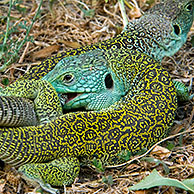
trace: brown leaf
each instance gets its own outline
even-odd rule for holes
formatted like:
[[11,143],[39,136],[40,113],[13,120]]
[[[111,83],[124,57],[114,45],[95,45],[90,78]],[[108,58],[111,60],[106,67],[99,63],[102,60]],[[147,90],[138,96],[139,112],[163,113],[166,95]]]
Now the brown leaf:
[[5,184],[6,184],[6,180],[4,179],[0,179],[0,193],[3,193]]
[[74,48],[78,48],[82,46],[82,44],[81,46],[78,42],[74,42],[61,40],[60,43],[62,43],[69,47]]
[[52,53],[59,50],[60,46],[58,45],[53,45],[42,49],[38,51],[33,53],[32,56],[32,60],[34,61],[39,58],[45,58],[49,57]]
[[167,158],[171,155],[171,151],[168,150],[168,149],[161,146],[156,146],[152,151],[151,153],[157,155],[162,159]]
[[139,8],[133,7],[134,8],[130,10],[129,14],[131,18],[131,19],[135,19],[141,17],[142,14],[141,13]]

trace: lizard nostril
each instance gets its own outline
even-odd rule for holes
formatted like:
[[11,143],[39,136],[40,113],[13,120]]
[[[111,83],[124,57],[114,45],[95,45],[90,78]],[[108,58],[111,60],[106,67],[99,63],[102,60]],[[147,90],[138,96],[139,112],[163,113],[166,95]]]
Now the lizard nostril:
[[105,78],[105,84],[106,88],[111,89],[113,86],[113,81],[111,75],[112,74],[107,74]]

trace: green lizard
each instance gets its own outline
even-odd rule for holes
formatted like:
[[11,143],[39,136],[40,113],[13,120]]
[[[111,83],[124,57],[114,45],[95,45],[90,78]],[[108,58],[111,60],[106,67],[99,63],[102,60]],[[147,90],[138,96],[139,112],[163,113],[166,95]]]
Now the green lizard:
[[[118,101],[126,94],[130,87],[123,80],[119,80],[107,65],[106,59],[103,56],[101,51],[98,49],[73,57],[68,57],[60,61],[53,70],[46,75],[43,79],[50,82],[52,85],[47,84],[47,88],[53,86],[59,95],[60,101],[63,105],[63,109],[67,110],[68,109],[84,107],[87,110],[101,110],[102,108],[106,108]],[[0,126],[22,126],[37,125],[45,122],[46,115],[39,111],[38,107],[34,107],[34,103],[26,98],[35,99],[35,105],[41,106],[39,102],[36,98],[42,98],[41,92],[45,93],[45,90],[42,90],[41,81],[33,81],[29,80],[27,85],[39,85],[36,87],[30,89],[35,90],[34,93],[41,93],[34,97],[28,95],[29,91],[25,91],[25,98],[18,98],[18,96],[24,96],[23,93],[18,90],[18,82],[3,90],[2,90],[0,98]],[[192,97],[192,95],[190,96],[187,88],[181,82],[174,82],[176,90],[177,96],[180,100],[185,101]],[[56,118],[44,109],[45,113],[47,113],[47,118],[46,122]],[[96,55],[100,56],[94,59],[91,57]]]
[[[124,48],[138,51],[144,53],[158,61],[161,61],[164,56],[170,56],[174,54],[185,43],[187,35],[193,20],[191,16],[193,11],[192,4],[190,7],[190,2],[182,0],[180,2],[176,1],[170,1],[168,6],[165,0],[161,3],[153,7],[139,19],[131,21],[126,27],[122,33],[112,38],[96,44],[86,46],[76,49],[69,50],[65,52],[56,55],[43,61],[38,65],[32,68],[30,72],[26,73],[24,76],[19,79],[39,79],[43,77],[53,69],[58,62],[68,56],[73,56],[82,54],[92,50],[99,49],[105,51],[113,47],[118,48]],[[177,10],[177,3],[181,6]],[[172,7],[174,11],[169,11]]]
[[[1,99],[4,100],[0,108],[0,126],[8,126],[37,125],[51,120],[59,116],[55,113],[53,117],[53,114],[56,107],[43,109],[41,107],[46,103],[53,104],[49,102],[41,101],[47,96],[52,96],[49,88],[53,87],[46,81],[49,81],[55,87],[51,90],[56,90],[60,94],[67,95],[68,98],[62,96],[59,101],[64,102],[64,109],[68,109],[83,107],[92,110],[97,110],[108,107],[115,102],[119,101],[121,97],[125,95],[127,91],[126,84],[124,85],[120,79],[118,79],[108,66],[106,59],[99,54],[104,54],[98,49],[78,56],[64,58],[67,64],[68,62],[68,66],[60,65],[58,70],[57,65],[51,73],[56,75],[52,78],[49,73],[47,78],[46,76],[41,80],[24,80],[18,81],[6,88],[0,91]],[[20,107],[22,99],[18,98],[18,104],[17,99],[13,97],[24,97],[34,100],[35,107],[25,102],[25,99],[22,107]],[[67,103],[66,99],[70,101],[72,94],[74,90],[78,96],[72,106],[65,106]],[[25,107],[27,105],[26,109],[29,110],[30,105],[32,110],[28,112],[29,116],[23,117],[26,113]],[[73,79],[66,79],[69,77],[71,72],[72,72]],[[33,120],[30,124],[30,120],[35,118],[37,118],[36,124]],[[32,118],[32,113],[35,108],[36,113]],[[7,114],[2,114],[7,110],[8,104],[10,111],[6,111]],[[94,60],[93,55],[98,55],[99,57]],[[11,96],[12,101],[5,98]],[[21,111],[23,107],[24,113],[20,115]],[[11,111],[16,109],[20,112]],[[60,74],[56,72],[63,72]],[[13,109],[12,106],[12,102],[13,100]],[[65,67],[65,73],[63,70]],[[4,103],[8,101],[10,103]],[[55,112],[59,112],[57,109]],[[53,98],[48,98],[49,100]]]
[[[71,80],[72,74],[79,73],[74,70],[74,72],[70,71],[71,75],[67,74],[69,69],[65,72],[69,62],[66,56],[76,56],[82,53],[87,53],[92,50],[99,49],[103,51],[113,47],[120,48],[125,48],[139,51],[148,55],[159,61],[161,61],[164,56],[172,56],[182,45],[186,40],[188,30],[189,31],[192,20],[189,14],[192,14],[192,7],[187,2],[181,1],[180,4],[180,9],[176,9],[177,5],[176,1],[170,2],[171,7],[175,7],[173,12],[168,12],[169,6],[163,6],[167,2],[163,1],[162,4],[157,5],[151,9],[142,17],[129,23],[122,33],[111,39],[95,44],[71,50],[53,57],[44,61],[34,68],[21,79],[38,79],[42,78],[45,80],[49,80],[52,75],[52,80],[53,80],[60,76],[64,78],[60,72],[62,69],[60,66],[64,67],[63,73]],[[56,91],[69,94],[70,99],[65,99],[64,107],[65,109],[69,109],[82,106],[89,110],[98,110],[109,105],[108,103],[101,105],[98,107],[100,100],[95,100],[102,94],[95,94],[99,93],[99,89],[95,91],[88,90],[83,93],[78,91],[83,91],[84,85],[78,86],[72,85],[72,90],[71,89],[71,85],[66,85],[61,81],[65,88]],[[188,96],[183,99],[188,100],[193,96],[189,97],[187,90],[183,85],[183,89],[178,86],[181,84],[175,84],[179,90],[177,90],[178,98],[183,91],[187,92],[184,96]],[[56,78],[54,78],[51,71],[58,62],[57,69],[60,69],[60,71],[55,70],[56,74]],[[108,98],[109,92],[111,91],[107,91],[100,97]],[[63,102],[63,95],[60,95],[61,102]],[[185,15],[181,9],[189,13]],[[105,102],[111,102],[109,99]],[[113,99],[112,104],[116,101]],[[78,76],[74,74],[74,78]],[[79,94],[78,98],[74,98]],[[79,57],[77,57],[78,61],[79,64]],[[74,96],[70,95],[72,92]],[[72,82],[68,83],[72,84]]]
[[[21,139],[17,134],[19,132],[21,136],[23,133],[28,134],[28,137],[32,137],[33,145],[38,148],[34,150],[38,150],[38,152],[34,153],[33,148],[29,148],[29,152],[27,153],[25,152],[22,157],[22,152],[17,150],[17,158],[13,157],[15,153],[10,150],[14,148],[11,146],[6,149],[6,144],[2,138],[3,145],[5,148],[1,151],[4,156],[2,159],[8,158],[7,161],[10,160],[10,163],[15,164],[18,162],[17,165],[28,162],[43,162],[64,156],[75,156],[80,158],[80,157],[88,157],[90,159],[97,155],[99,158],[108,156],[109,162],[112,162],[117,159],[117,155],[121,150],[126,149],[133,152],[137,151],[144,147],[149,147],[150,145],[163,137],[170,126],[170,124],[172,123],[174,111],[176,109],[176,95],[175,95],[174,87],[168,75],[168,73],[161,68],[160,65],[151,58],[134,50],[124,49],[124,48],[121,49],[114,47],[106,51],[102,50],[102,54],[107,59],[108,63],[113,72],[117,75],[117,77],[128,82],[130,88],[128,94],[116,104],[108,109],[106,109],[98,112],[81,112],[81,113],[70,113],[46,125],[37,127],[17,128],[16,129],[2,129],[2,134],[7,136],[7,142],[9,145],[14,144],[14,139],[19,140],[18,146],[25,147],[27,142],[30,142],[24,134],[24,138]],[[179,10],[180,8],[185,11],[186,8],[185,18],[187,18],[187,14],[193,19],[193,11],[189,13],[188,11],[191,5],[192,10],[194,1],[187,1],[186,7],[183,2],[179,1],[177,8]],[[34,135],[37,134],[37,137],[42,136],[43,142],[40,142],[33,138]],[[67,180],[60,180],[59,184],[65,184]],[[165,5],[161,4],[161,6],[167,6],[173,2],[169,1]],[[9,140],[9,134],[11,134],[11,139],[13,138],[13,142]],[[45,147],[42,145],[48,146],[48,150],[45,150]],[[3,154],[3,151],[5,149],[7,150],[6,154]],[[54,184],[58,184],[57,180],[54,181]],[[59,146],[56,151],[55,145]],[[191,26],[191,22],[186,24]],[[54,164],[47,163],[52,166]],[[10,151],[13,154],[10,156]],[[40,131],[44,130],[44,133]],[[29,158],[25,161],[25,158]],[[72,132],[74,131],[74,136]],[[58,178],[53,176],[53,178]],[[48,174],[48,171],[45,171]]]
[[[63,109],[67,110],[68,109],[84,107],[87,110],[101,110],[102,108],[106,108],[118,101],[126,94],[129,89],[126,81],[120,80],[117,77],[108,67],[106,59],[103,57],[102,52],[98,49],[85,53],[78,56],[68,57],[60,61],[53,70],[46,75],[43,80],[49,81],[52,85],[47,84],[47,88],[53,86],[59,95],[60,101],[63,105]],[[30,90],[35,90],[34,93],[41,93],[36,96],[28,95],[29,91],[25,91],[25,98],[18,98],[18,91],[20,96],[24,96],[23,93],[18,90],[18,82],[3,90],[2,90],[0,98],[0,126],[22,126],[37,125],[45,122],[46,115],[39,111],[38,106],[34,107],[34,103],[26,98],[35,99],[35,105],[41,106],[39,102],[36,98],[42,98],[41,92],[45,93],[45,90],[42,90],[41,81],[33,81],[29,80],[27,85],[38,85]],[[176,81],[175,83],[178,98],[183,101],[188,100],[190,97],[187,89],[185,85]],[[46,121],[49,121],[57,117],[48,113]],[[93,59],[93,56],[98,56],[98,58]],[[47,110],[43,110],[47,113]],[[46,94],[48,93],[49,89]]]
[[21,128],[0,128],[0,144],[1,148],[0,153],[0,158],[4,161],[12,165],[19,166],[28,163],[39,163],[37,164],[27,164],[19,169],[27,176],[32,178],[37,181],[45,188],[44,182],[54,185],[58,185],[69,184],[77,175],[79,167],[72,162],[68,168],[65,167],[63,174],[61,175],[61,170],[56,170],[56,163],[62,164],[64,157],[76,157],[80,160],[91,160],[95,157],[100,158],[106,163],[119,163],[118,154],[123,150],[128,150],[134,154],[143,148],[147,148],[165,136],[173,122],[175,111],[177,107],[175,90],[174,85],[166,71],[162,69],[161,65],[151,58],[146,55],[130,50],[122,49],[111,49],[102,54],[108,61],[110,67],[120,79],[126,80],[131,88],[125,97],[110,107],[101,111],[96,111],[69,113],[49,123],[44,125]]

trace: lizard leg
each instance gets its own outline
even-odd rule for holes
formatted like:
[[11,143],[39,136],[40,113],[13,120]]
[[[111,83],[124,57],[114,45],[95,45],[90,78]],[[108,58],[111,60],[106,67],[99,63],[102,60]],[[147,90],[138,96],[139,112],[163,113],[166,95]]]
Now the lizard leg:
[[189,92],[191,90],[182,83],[178,81],[173,80],[173,82],[175,86],[178,100],[181,101],[188,101],[192,99],[194,95],[194,94],[190,95]]
[[80,167],[78,159],[73,157],[64,157],[62,158],[53,160],[53,161],[45,163],[36,163],[26,164],[20,167],[18,171],[22,174],[22,176],[26,181],[30,181],[31,184],[35,185],[39,184],[44,190],[53,194],[57,193],[59,191],[51,186],[58,186],[69,185],[73,183],[74,179],[78,176],[80,169]]
[[53,87],[49,82],[41,80],[21,80],[21,81],[13,83],[13,84],[6,88],[0,91],[0,95],[3,96],[8,96],[21,97],[29,99],[31,99],[34,101],[35,109],[40,124],[46,123],[62,115],[62,109],[57,93]]

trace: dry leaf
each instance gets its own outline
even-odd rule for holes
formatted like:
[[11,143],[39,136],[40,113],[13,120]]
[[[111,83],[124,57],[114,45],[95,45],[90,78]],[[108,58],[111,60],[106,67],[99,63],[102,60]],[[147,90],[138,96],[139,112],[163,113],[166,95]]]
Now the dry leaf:
[[141,17],[142,14],[141,13],[139,8],[133,7],[134,8],[130,10],[129,14],[131,18],[131,19],[135,19]]
[[3,193],[5,184],[6,184],[6,180],[4,179],[0,179],[0,193]]
[[60,46],[58,45],[53,45],[42,49],[38,51],[33,53],[32,56],[32,60],[34,61],[39,58],[45,58],[49,57],[52,53],[59,50]]
[[81,46],[78,42],[74,42],[61,40],[60,42],[64,44],[69,47],[74,48],[78,48],[82,46],[82,44]]
[[156,146],[152,151],[151,153],[157,155],[162,159],[167,158],[171,155],[171,151],[168,150],[168,149],[161,146]]

